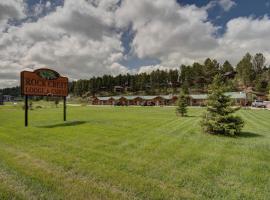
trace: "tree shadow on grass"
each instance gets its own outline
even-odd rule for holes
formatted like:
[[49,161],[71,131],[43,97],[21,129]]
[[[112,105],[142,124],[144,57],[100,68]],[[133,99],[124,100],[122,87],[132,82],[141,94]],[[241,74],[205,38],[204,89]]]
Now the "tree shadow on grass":
[[181,116],[181,114],[176,113],[176,116],[182,118],[191,118],[198,117],[200,116],[193,115],[189,115]]
[[264,136],[256,133],[248,132],[242,132],[236,137],[245,138],[253,138],[258,137],[262,137]]
[[55,124],[42,126],[37,126],[40,128],[50,128],[65,127],[74,126],[81,125],[87,123],[87,121],[69,121],[71,122],[67,122]]
[[231,135],[215,134],[210,134],[203,132],[203,134],[214,136],[228,138],[252,138],[260,137],[264,137],[264,136],[259,134],[245,131],[243,132],[242,132],[238,135]]
[[188,115],[184,117],[191,118],[193,118],[198,117],[200,116],[192,115]]

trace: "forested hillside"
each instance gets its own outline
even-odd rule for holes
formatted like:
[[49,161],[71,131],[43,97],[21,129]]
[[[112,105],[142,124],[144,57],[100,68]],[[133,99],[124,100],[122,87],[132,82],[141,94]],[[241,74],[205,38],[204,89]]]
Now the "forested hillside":
[[[71,82],[69,86],[70,93],[75,96],[111,95],[122,94],[144,94],[149,95],[160,94],[177,93],[181,87],[191,93],[199,93],[206,92],[208,85],[212,83],[213,79],[216,74],[221,74],[227,85],[229,91],[237,91],[252,87],[254,91],[265,93],[268,93],[270,86],[270,70],[266,63],[266,60],[263,54],[259,53],[253,56],[248,53],[238,62],[237,66],[232,66],[229,61],[225,61],[222,65],[215,60],[208,58],[202,63],[198,63],[196,62],[191,65],[182,65],[172,70],[164,71],[160,70],[152,71],[151,73],[129,74],[120,74],[116,76],[106,75],[99,77],[93,77],[89,74],[89,80],[79,80]],[[20,94],[20,87],[1,89],[0,93],[16,96]],[[119,91],[115,91],[115,87],[119,87],[123,89]]]
[[80,80],[72,82],[70,92],[77,96],[81,96],[87,93],[88,95],[111,94],[115,94],[114,87],[116,86],[120,86],[126,89],[122,93],[149,94],[159,94],[174,93],[178,91],[180,87],[195,93],[202,92],[206,92],[208,85],[212,83],[214,76],[219,73],[223,76],[227,85],[228,89],[232,91],[243,90],[251,86],[255,91],[259,92],[268,93],[270,86],[270,70],[266,63],[265,57],[260,52],[253,56],[247,53],[239,62],[236,66],[232,66],[228,60],[221,64],[214,60],[207,58],[204,63],[198,63],[196,62],[191,65],[182,65],[176,70],[163,71],[157,70],[150,73],[143,73],[132,75],[128,74],[115,76],[105,75],[101,77],[93,77],[88,80]]

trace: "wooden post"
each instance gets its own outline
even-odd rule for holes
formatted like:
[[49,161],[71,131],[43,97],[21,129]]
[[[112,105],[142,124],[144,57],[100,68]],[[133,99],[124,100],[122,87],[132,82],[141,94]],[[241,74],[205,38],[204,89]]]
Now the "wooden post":
[[28,125],[28,95],[25,95],[25,127],[29,126]]
[[64,110],[64,121],[66,121],[66,97],[63,97],[64,103],[63,102],[64,106],[63,104],[64,108],[63,106]]

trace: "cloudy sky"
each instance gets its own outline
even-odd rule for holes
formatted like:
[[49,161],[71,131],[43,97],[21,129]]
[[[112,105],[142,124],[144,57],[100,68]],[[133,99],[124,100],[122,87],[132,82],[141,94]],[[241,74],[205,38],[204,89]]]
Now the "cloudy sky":
[[0,88],[19,85],[19,71],[24,70],[30,70],[48,66],[73,79],[88,78],[92,76],[107,74],[131,73],[142,72],[160,68],[162,69],[173,68],[196,61],[200,62],[208,57],[217,59],[221,63],[227,59],[234,65],[247,52],[253,53],[262,52],[270,62],[270,0],[167,0],[0,0]]

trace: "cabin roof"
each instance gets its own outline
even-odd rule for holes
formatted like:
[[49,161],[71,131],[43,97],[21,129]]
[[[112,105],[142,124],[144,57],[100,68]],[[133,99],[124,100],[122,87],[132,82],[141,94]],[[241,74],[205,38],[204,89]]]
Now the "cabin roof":
[[102,101],[106,101],[112,98],[110,97],[97,97],[97,99]]
[[[231,97],[229,98],[236,99],[246,99],[247,96],[245,92],[227,92],[224,94]],[[192,95],[188,95],[193,99],[203,99],[201,100],[207,99],[207,96],[209,95],[205,94],[190,94]]]
[[[137,98],[139,98],[145,100],[152,100],[156,98],[162,98],[166,100],[170,100],[177,96],[175,96],[171,94],[169,95],[158,95],[140,96],[117,96],[101,97],[97,97],[97,99],[103,101],[107,101],[111,99],[115,100],[119,100],[122,98],[126,99],[127,100],[133,100]],[[227,92],[224,94],[231,97],[229,98],[236,99],[246,99],[247,96],[245,92]],[[189,97],[193,99],[197,99],[206,100],[208,96],[207,94],[190,94]]]
[[233,99],[246,99],[247,96],[245,92],[229,92],[225,93],[225,95],[229,96]]

